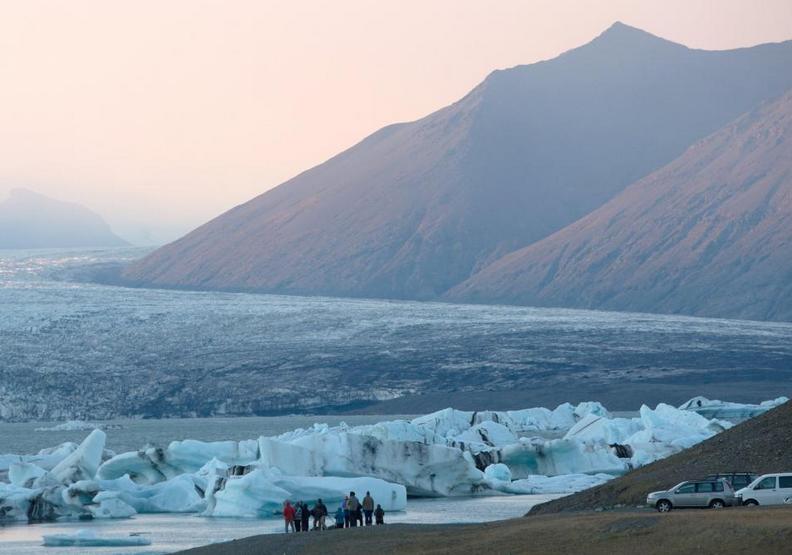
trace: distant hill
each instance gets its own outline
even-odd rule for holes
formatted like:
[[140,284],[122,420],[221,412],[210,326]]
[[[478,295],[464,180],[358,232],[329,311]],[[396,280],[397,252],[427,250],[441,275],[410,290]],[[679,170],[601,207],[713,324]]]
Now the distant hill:
[[792,320],[792,92],[750,113],[688,149],[680,158],[635,184],[597,210],[546,239],[503,257],[454,289],[446,298],[460,300],[678,313],[770,320]]
[[129,267],[123,275],[127,282],[139,285],[290,293],[425,299],[435,298],[503,255],[548,236],[602,205],[630,184],[679,156],[687,147],[752,108],[792,87],[792,42],[719,52],[693,50],[617,23],[590,43],[548,61],[495,72],[461,100],[420,120],[386,127],[339,155],[215,219]]
[[13,189],[8,198],[0,203],[0,249],[20,249],[70,247],[107,247],[128,245],[126,241],[115,235],[100,216],[79,204],[59,201],[25,189]]
[[754,472],[758,474],[789,471],[792,466],[792,450],[788,447],[792,441],[792,401],[783,405],[721,433],[708,440],[667,458],[638,469],[602,485],[534,507],[529,514],[544,514],[571,511],[591,511],[597,508],[612,508],[617,505],[632,507],[645,504],[648,492],[667,489],[685,480],[703,478],[710,474],[721,472]]

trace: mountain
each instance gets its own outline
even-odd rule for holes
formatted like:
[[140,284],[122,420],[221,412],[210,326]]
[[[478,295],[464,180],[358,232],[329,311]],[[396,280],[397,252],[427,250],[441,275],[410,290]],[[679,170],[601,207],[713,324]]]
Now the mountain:
[[756,319],[792,320],[792,91],[748,114],[690,148],[677,160],[643,179],[594,212],[544,240],[503,257],[451,291],[448,299],[537,305],[567,306],[710,315]]
[[128,243],[113,233],[110,228],[100,216],[79,204],[59,201],[26,189],[14,189],[5,201],[0,202],[0,249],[20,249],[70,247],[110,247],[127,245]]
[[133,285],[311,294],[427,299],[435,298],[503,255],[547,236],[602,205],[631,183],[676,158],[690,145],[752,108],[792,87],[792,42],[721,52],[692,50],[622,24],[616,24],[591,42],[549,61],[497,71],[459,101],[420,120],[385,127],[336,157],[229,211],[127,268],[122,278]]

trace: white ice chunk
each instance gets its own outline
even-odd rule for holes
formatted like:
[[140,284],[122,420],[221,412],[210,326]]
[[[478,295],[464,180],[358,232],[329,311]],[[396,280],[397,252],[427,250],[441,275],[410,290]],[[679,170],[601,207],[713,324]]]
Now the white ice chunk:
[[610,444],[623,444],[631,436],[644,428],[639,419],[615,418],[611,419],[593,413],[589,413],[575,424],[564,436],[565,439],[594,440],[601,439]]
[[512,478],[511,471],[508,466],[502,463],[498,463],[487,466],[485,469],[484,474],[486,479],[492,481],[492,480],[500,482],[511,482]]
[[490,484],[492,488],[503,493],[520,494],[570,494],[603,484],[609,480],[613,479],[613,475],[605,474],[572,474],[549,477],[538,475],[533,475],[523,479],[511,482],[493,481]]
[[50,483],[70,484],[82,480],[94,478],[101,462],[106,438],[105,432],[95,429],[83,441],[78,448],[67,456],[45,475],[38,479],[38,483]]
[[190,475],[184,474],[169,480],[152,485],[142,485],[136,484],[127,476],[114,480],[97,480],[102,491],[94,497],[94,502],[99,502],[111,498],[118,498],[133,508],[139,513],[183,513],[200,512],[205,510],[206,504],[203,497],[196,487],[195,479]]
[[257,440],[205,442],[190,439],[181,441],[175,441],[170,443],[165,453],[165,462],[172,467],[176,468],[183,472],[194,472],[201,468],[209,459],[215,458],[230,465],[247,465],[256,461],[258,457],[258,444]]
[[373,437],[344,432],[301,437],[292,442],[322,458],[322,475],[345,477],[373,477],[406,486],[410,495],[441,496],[471,494],[483,478],[482,473],[476,468],[470,453],[442,445],[429,445],[417,442],[383,441]]
[[222,489],[214,493],[207,489],[207,508],[205,514],[209,516],[234,517],[271,517],[282,508],[283,502],[291,497],[291,493],[274,485],[269,474],[262,470],[256,470],[240,477],[229,478]]
[[314,501],[321,498],[328,507],[338,506],[346,495],[353,490],[361,499],[368,490],[376,503],[381,504],[384,511],[402,511],[406,509],[407,503],[407,497],[406,488],[399,484],[390,483],[380,479],[364,477],[358,478],[278,476],[273,479],[274,485],[290,493],[290,499],[297,500]]
[[233,517],[267,517],[279,513],[286,500],[294,501],[303,500],[312,503],[321,498],[328,507],[336,506],[350,491],[362,492],[370,491],[376,502],[382,505],[385,510],[404,510],[406,506],[406,490],[403,486],[372,478],[305,477],[287,476],[263,470],[255,470],[243,476],[229,478],[222,489],[210,495],[206,515]]
[[553,476],[565,474],[577,474],[581,473],[592,474],[602,473],[614,475],[624,474],[630,468],[628,460],[619,458],[604,440],[592,441],[582,441],[575,439],[561,439],[545,441],[534,439],[524,440],[519,443],[508,446],[500,450],[500,461],[509,466],[515,478],[526,478],[531,475],[546,475]]
[[138,513],[135,509],[120,499],[118,498],[107,498],[101,500],[98,505],[88,506],[88,509],[94,517],[99,519],[120,518],[128,518]]
[[10,465],[9,472],[9,479],[10,483],[19,486],[28,488],[32,487],[35,481],[46,473],[46,470],[32,463],[24,462],[15,462]]
[[0,525],[4,521],[27,521],[28,517],[27,513],[31,501],[39,492],[35,490],[5,483],[0,483]]
[[322,474],[323,460],[323,454],[305,447],[262,436],[258,441],[260,457],[259,464],[266,468],[276,468],[285,475],[316,476]]
[[726,402],[718,400],[711,400],[705,397],[699,396],[691,399],[679,407],[680,409],[695,412],[707,418],[711,418],[735,420],[742,420],[754,417],[789,401],[788,397],[780,397],[776,399],[763,402],[759,404],[746,404],[730,402]]
[[103,480],[113,480],[128,475],[133,482],[144,484],[154,484],[180,475],[180,471],[166,463],[164,450],[157,448],[148,448],[140,451],[121,453],[104,462],[97,471],[97,477]]
[[79,530],[73,534],[52,534],[43,536],[43,545],[50,547],[113,547],[136,546],[144,546],[151,545],[151,540],[145,537],[139,535],[119,536],[98,536],[94,530]]
[[472,427],[466,431],[453,438],[456,444],[464,444],[470,447],[475,452],[491,447],[505,446],[517,442],[518,438],[507,428],[503,425],[492,421],[485,421]]
[[215,458],[229,465],[246,465],[255,462],[258,457],[258,440],[207,442],[194,440],[172,441],[166,449],[152,447],[144,450],[119,454],[104,462],[98,470],[98,477],[107,480],[115,479],[127,474],[137,483],[152,484],[171,479],[182,474],[195,472],[210,460]]
[[59,424],[48,427],[40,427],[34,429],[38,432],[63,431],[86,431],[98,428],[100,426],[79,420],[70,420]]

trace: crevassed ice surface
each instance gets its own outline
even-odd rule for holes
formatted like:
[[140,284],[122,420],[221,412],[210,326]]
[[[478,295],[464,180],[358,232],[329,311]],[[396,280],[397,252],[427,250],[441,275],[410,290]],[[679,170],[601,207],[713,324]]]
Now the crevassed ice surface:
[[[595,392],[611,386],[647,388],[647,383],[679,386],[725,384],[753,402],[789,392],[771,391],[792,378],[792,325],[782,324],[589,311],[224,293],[134,289],[78,282],[87,268],[143,256],[143,248],[83,251],[0,252],[0,418],[7,420],[58,420],[128,416],[192,416],[264,414],[312,411],[422,392],[495,392],[533,391],[553,398],[530,400],[531,405],[552,405],[582,394],[621,409]],[[723,393],[696,387],[689,390],[723,398]],[[665,396],[628,403],[636,410],[641,403],[669,399]]]

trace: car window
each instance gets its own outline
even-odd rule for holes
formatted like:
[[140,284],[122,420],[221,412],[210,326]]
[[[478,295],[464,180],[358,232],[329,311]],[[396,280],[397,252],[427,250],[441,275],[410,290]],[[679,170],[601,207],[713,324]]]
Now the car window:
[[782,476],[784,477],[779,477],[779,488],[786,489],[792,489],[792,476]]
[[723,481],[720,481],[713,483],[713,491],[718,492],[723,492],[724,490],[724,483]]
[[748,485],[753,480],[746,476],[735,476],[731,482],[735,488],[740,489]]
[[757,490],[770,489],[774,489],[776,486],[776,477],[768,477],[761,480],[754,489]]
[[701,482],[703,483],[698,483],[696,486],[696,491],[699,493],[711,493],[713,490],[714,483],[710,482]]
[[693,493],[695,490],[695,484],[686,484],[676,489],[675,493],[680,494]]

